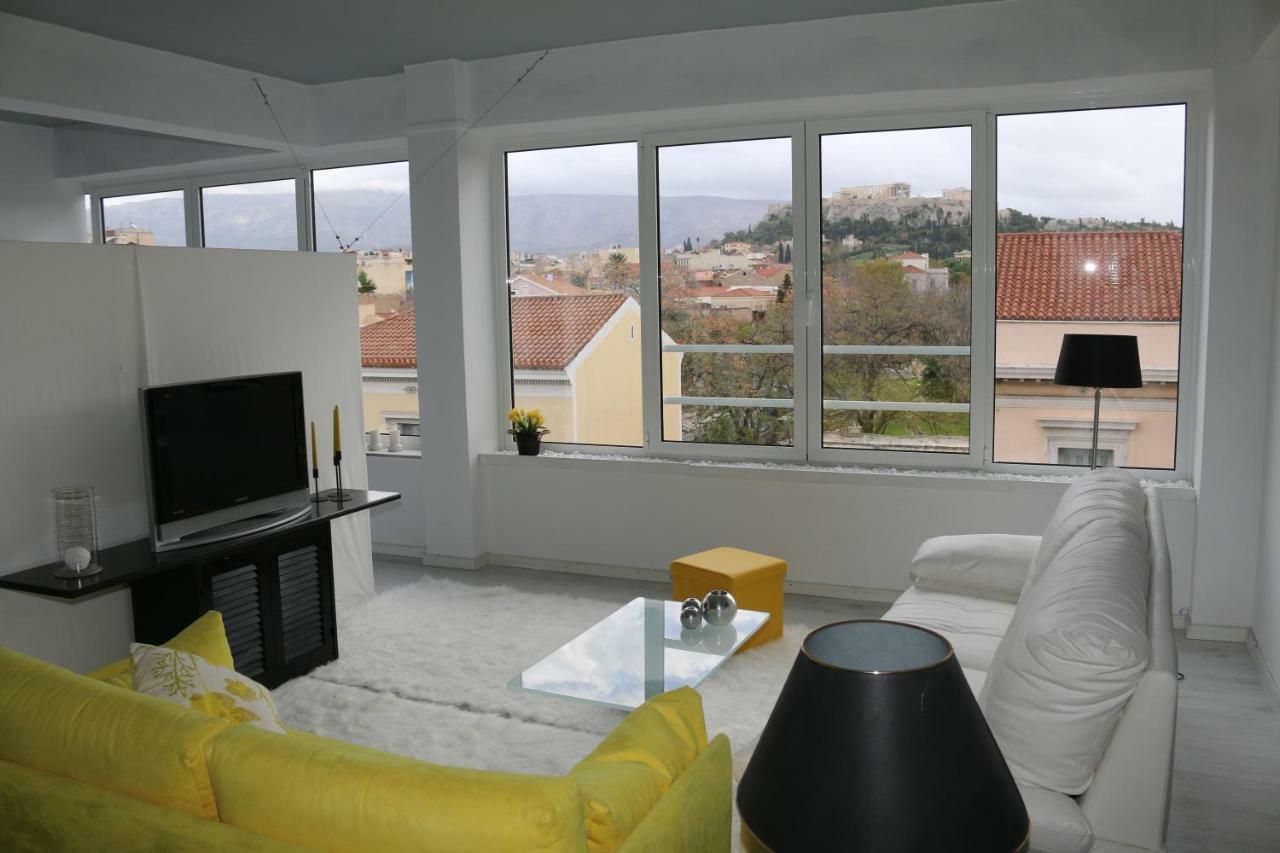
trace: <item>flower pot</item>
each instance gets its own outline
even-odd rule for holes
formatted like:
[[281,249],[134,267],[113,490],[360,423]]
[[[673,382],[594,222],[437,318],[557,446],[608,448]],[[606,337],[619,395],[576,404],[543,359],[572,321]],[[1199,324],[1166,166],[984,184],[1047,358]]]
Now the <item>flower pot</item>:
[[516,435],[515,439],[519,455],[536,456],[540,454],[541,446],[541,436],[535,434],[531,435]]

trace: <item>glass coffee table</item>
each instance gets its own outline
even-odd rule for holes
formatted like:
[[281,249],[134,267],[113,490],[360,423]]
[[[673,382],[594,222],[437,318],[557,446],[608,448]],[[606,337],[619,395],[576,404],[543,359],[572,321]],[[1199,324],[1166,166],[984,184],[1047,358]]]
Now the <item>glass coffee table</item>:
[[634,709],[650,698],[682,686],[696,686],[719,667],[769,620],[769,613],[739,610],[730,625],[684,629],[679,620],[681,602],[637,597],[509,681],[509,688],[626,710]]

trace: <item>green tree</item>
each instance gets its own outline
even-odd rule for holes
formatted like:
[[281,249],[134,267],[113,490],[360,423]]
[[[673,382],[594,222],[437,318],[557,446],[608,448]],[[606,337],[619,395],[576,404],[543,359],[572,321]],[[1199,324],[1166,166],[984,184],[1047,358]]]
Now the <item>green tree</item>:
[[784,262],[785,255],[784,250],[784,244],[779,240],[777,248],[777,260],[779,264],[785,263]]
[[683,244],[683,251],[686,253],[691,253],[693,250],[693,243],[691,237],[686,237]]
[[776,300],[777,304],[783,304],[789,301],[793,288],[793,282],[790,274],[786,273],[777,291]]
[[610,253],[607,257],[603,272],[603,277],[607,287],[612,290],[629,292],[633,295],[638,295],[638,282],[633,275],[625,254],[616,251]]
[[785,245],[784,248],[785,249],[783,261],[784,264],[790,264],[792,261],[792,250],[790,245]]
[[372,278],[370,278],[364,269],[359,269],[357,275],[357,292],[361,294],[371,294],[376,292],[376,284]]

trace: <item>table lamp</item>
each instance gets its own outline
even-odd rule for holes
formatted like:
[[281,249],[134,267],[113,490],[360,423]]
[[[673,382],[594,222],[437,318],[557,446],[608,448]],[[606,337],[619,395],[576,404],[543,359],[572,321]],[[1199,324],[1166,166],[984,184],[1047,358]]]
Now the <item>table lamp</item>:
[[744,848],[755,851],[857,850],[863,853],[961,851],[1012,853],[1028,850],[1029,818],[1016,785],[968,685],[951,645],[937,633],[903,623],[878,620],[853,620],[820,627],[807,636],[741,780],[737,795]]
[[1141,388],[1142,382],[1137,337],[1132,335],[1088,334],[1068,333],[1064,335],[1054,378],[1054,384],[1094,388],[1094,408],[1090,468],[1096,469],[1101,397],[1103,388]]

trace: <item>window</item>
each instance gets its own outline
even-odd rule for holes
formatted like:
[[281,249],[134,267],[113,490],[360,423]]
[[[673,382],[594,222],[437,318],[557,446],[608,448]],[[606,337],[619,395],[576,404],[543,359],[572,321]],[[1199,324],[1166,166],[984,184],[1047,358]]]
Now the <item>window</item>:
[[[1090,465],[1091,448],[1058,447],[1056,457],[1056,462],[1061,465],[1086,466]],[[1097,467],[1111,467],[1115,465],[1115,450],[1099,448],[1097,452]]]
[[512,398],[516,407],[541,409],[549,429],[548,442],[642,447],[644,440],[642,396],[642,342],[639,279],[638,151],[634,142],[608,144],[507,152],[505,159],[507,234],[506,290],[509,304]]
[[399,424],[406,449],[418,449],[419,409],[415,306],[413,296],[413,257],[409,196],[410,175],[407,161],[326,169],[312,171],[314,245],[317,251],[354,253],[356,262],[357,320],[360,326],[364,430],[385,430]]
[[183,189],[167,191],[107,197],[101,198],[102,237],[105,244],[126,244],[176,246],[186,246],[186,226]]
[[[1159,106],[1005,115],[997,119],[996,324],[993,459],[998,462],[1086,465],[1092,432],[1092,389],[1057,386],[1051,381],[1064,332],[1137,335],[1144,388],[1103,391],[1099,454],[1117,465],[1156,469],[1175,468],[1178,404],[1183,242],[1185,104]],[[1065,448],[1059,444],[1068,432],[1084,433]]]
[[203,246],[214,248],[267,249],[296,251],[300,248],[297,203],[297,180],[286,179],[201,187],[200,195]]
[[971,130],[968,126],[825,134],[820,137],[821,199],[821,291],[822,447],[969,453],[969,433],[972,236]]
[[793,140],[787,137],[661,145],[657,150],[659,297],[663,367],[661,381],[662,441],[775,446],[794,446],[796,433],[794,299]]

